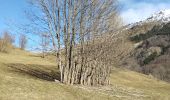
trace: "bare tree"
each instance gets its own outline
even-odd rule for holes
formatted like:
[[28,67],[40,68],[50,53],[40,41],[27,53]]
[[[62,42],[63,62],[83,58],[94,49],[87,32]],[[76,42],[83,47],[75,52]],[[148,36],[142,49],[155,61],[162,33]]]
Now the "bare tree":
[[[37,21],[42,22],[46,28],[52,40],[53,46],[57,56],[57,63],[60,70],[60,81],[67,84],[71,84],[94,85],[104,85],[108,83],[111,67],[111,62],[108,56],[110,51],[108,50],[109,48],[107,44],[107,40],[103,34],[108,34],[112,32],[116,28],[115,26],[120,22],[110,23],[116,21],[118,15],[117,12],[117,0],[32,0],[35,2],[31,3],[40,10],[42,14],[38,15],[34,15],[34,22]],[[64,49],[60,48],[63,47]]]
[[16,37],[12,36],[12,34],[8,32],[4,32],[3,35],[3,39],[10,44],[13,44],[11,43],[15,42],[15,38]]
[[7,52],[5,53],[9,52],[10,48],[11,50],[12,44],[15,40],[15,37],[13,36],[8,32],[4,32],[2,35],[2,37],[0,39],[0,51],[3,52]]
[[24,50],[26,48],[27,40],[26,35],[22,34],[21,34],[19,38],[19,43],[20,49]]
[[49,41],[50,43],[49,39],[49,35],[47,33],[43,33],[42,35],[41,33],[41,44],[42,54],[42,58],[45,58],[46,54],[48,51]]

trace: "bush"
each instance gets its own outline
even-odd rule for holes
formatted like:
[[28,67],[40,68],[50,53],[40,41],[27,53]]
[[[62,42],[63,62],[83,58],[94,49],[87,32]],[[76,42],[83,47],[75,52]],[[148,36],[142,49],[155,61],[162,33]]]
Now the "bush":
[[159,29],[159,27],[158,26],[154,26],[152,29],[152,30],[149,31],[144,34],[138,34],[130,37],[130,39],[131,41],[138,42],[146,40],[151,37],[155,35],[157,35],[157,33]]
[[143,61],[143,62],[145,65],[150,63],[152,61],[157,57],[157,53],[155,52],[152,54]]
[[149,64],[144,66],[142,66],[143,70],[143,73],[149,75],[150,74],[159,79],[170,82],[170,66],[169,68],[170,62],[170,56],[168,55],[164,55],[162,56],[161,56],[156,59]]
[[162,27],[159,31],[158,35],[170,35],[170,23],[168,23]]
[[153,69],[153,73],[152,73],[154,77],[159,78],[157,79],[165,80],[167,73],[166,68],[163,66],[157,66]]

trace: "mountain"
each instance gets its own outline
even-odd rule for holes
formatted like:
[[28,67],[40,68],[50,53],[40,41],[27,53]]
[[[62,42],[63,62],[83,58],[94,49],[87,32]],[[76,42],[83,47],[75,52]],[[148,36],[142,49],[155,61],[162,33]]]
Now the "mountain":
[[170,9],[165,9],[167,10],[162,10],[157,13],[153,14],[152,16],[147,19],[147,21],[158,21],[166,23],[170,21]]
[[126,29],[132,28],[138,26],[144,25],[147,24],[152,24],[150,23],[154,24],[152,23],[157,24],[164,24],[170,22],[170,9],[165,9],[167,10],[162,10],[155,13],[151,15],[151,16],[144,20],[130,24],[126,25]]
[[123,66],[129,69],[133,70],[149,75],[151,75],[159,79],[164,80],[170,82],[170,66],[169,68],[170,62],[170,11],[168,8],[167,10],[163,10],[159,12],[154,14],[150,17],[145,20],[132,24],[126,26],[126,29],[121,33],[127,34],[125,38],[124,36],[124,41],[128,41],[130,45],[127,47],[124,46],[124,50],[131,48],[131,50],[129,51],[123,51],[126,52],[127,56],[121,56],[124,58],[121,60],[122,66]]

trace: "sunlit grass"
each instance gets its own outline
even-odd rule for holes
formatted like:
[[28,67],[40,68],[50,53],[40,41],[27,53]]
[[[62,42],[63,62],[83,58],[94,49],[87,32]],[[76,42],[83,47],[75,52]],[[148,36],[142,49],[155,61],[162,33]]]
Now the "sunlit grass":
[[[10,53],[8,54],[0,53],[0,100],[169,100],[170,98],[170,84],[153,78],[145,75],[130,71],[122,69],[116,69],[118,68],[113,69],[111,77],[111,86],[101,87],[89,87],[76,85],[74,86],[66,85],[52,81],[49,81],[44,79],[40,77],[35,77],[33,76],[37,74],[30,74],[26,72],[33,71],[38,71],[37,73],[41,75],[40,71],[45,72],[50,74],[48,75],[52,75],[50,73],[57,70],[56,64],[53,60],[45,59],[42,58],[27,52],[16,49]],[[24,69],[22,70],[19,69]]]

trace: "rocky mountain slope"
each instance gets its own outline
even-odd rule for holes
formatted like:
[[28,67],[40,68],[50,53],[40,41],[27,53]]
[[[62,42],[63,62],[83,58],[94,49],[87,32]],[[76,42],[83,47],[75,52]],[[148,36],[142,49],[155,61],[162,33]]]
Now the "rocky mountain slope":
[[170,10],[164,10],[154,14],[146,20],[129,25],[127,27],[125,32],[128,32],[128,36],[126,38],[128,42],[128,40],[132,43],[131,47],[127,47],[129,48],[133,48],[129,53],[128,51],[128,56],[123,58],[123,66],[132,70],[138,71],[148,75],[150,74],[162,80],[169,81],[170,83]]

